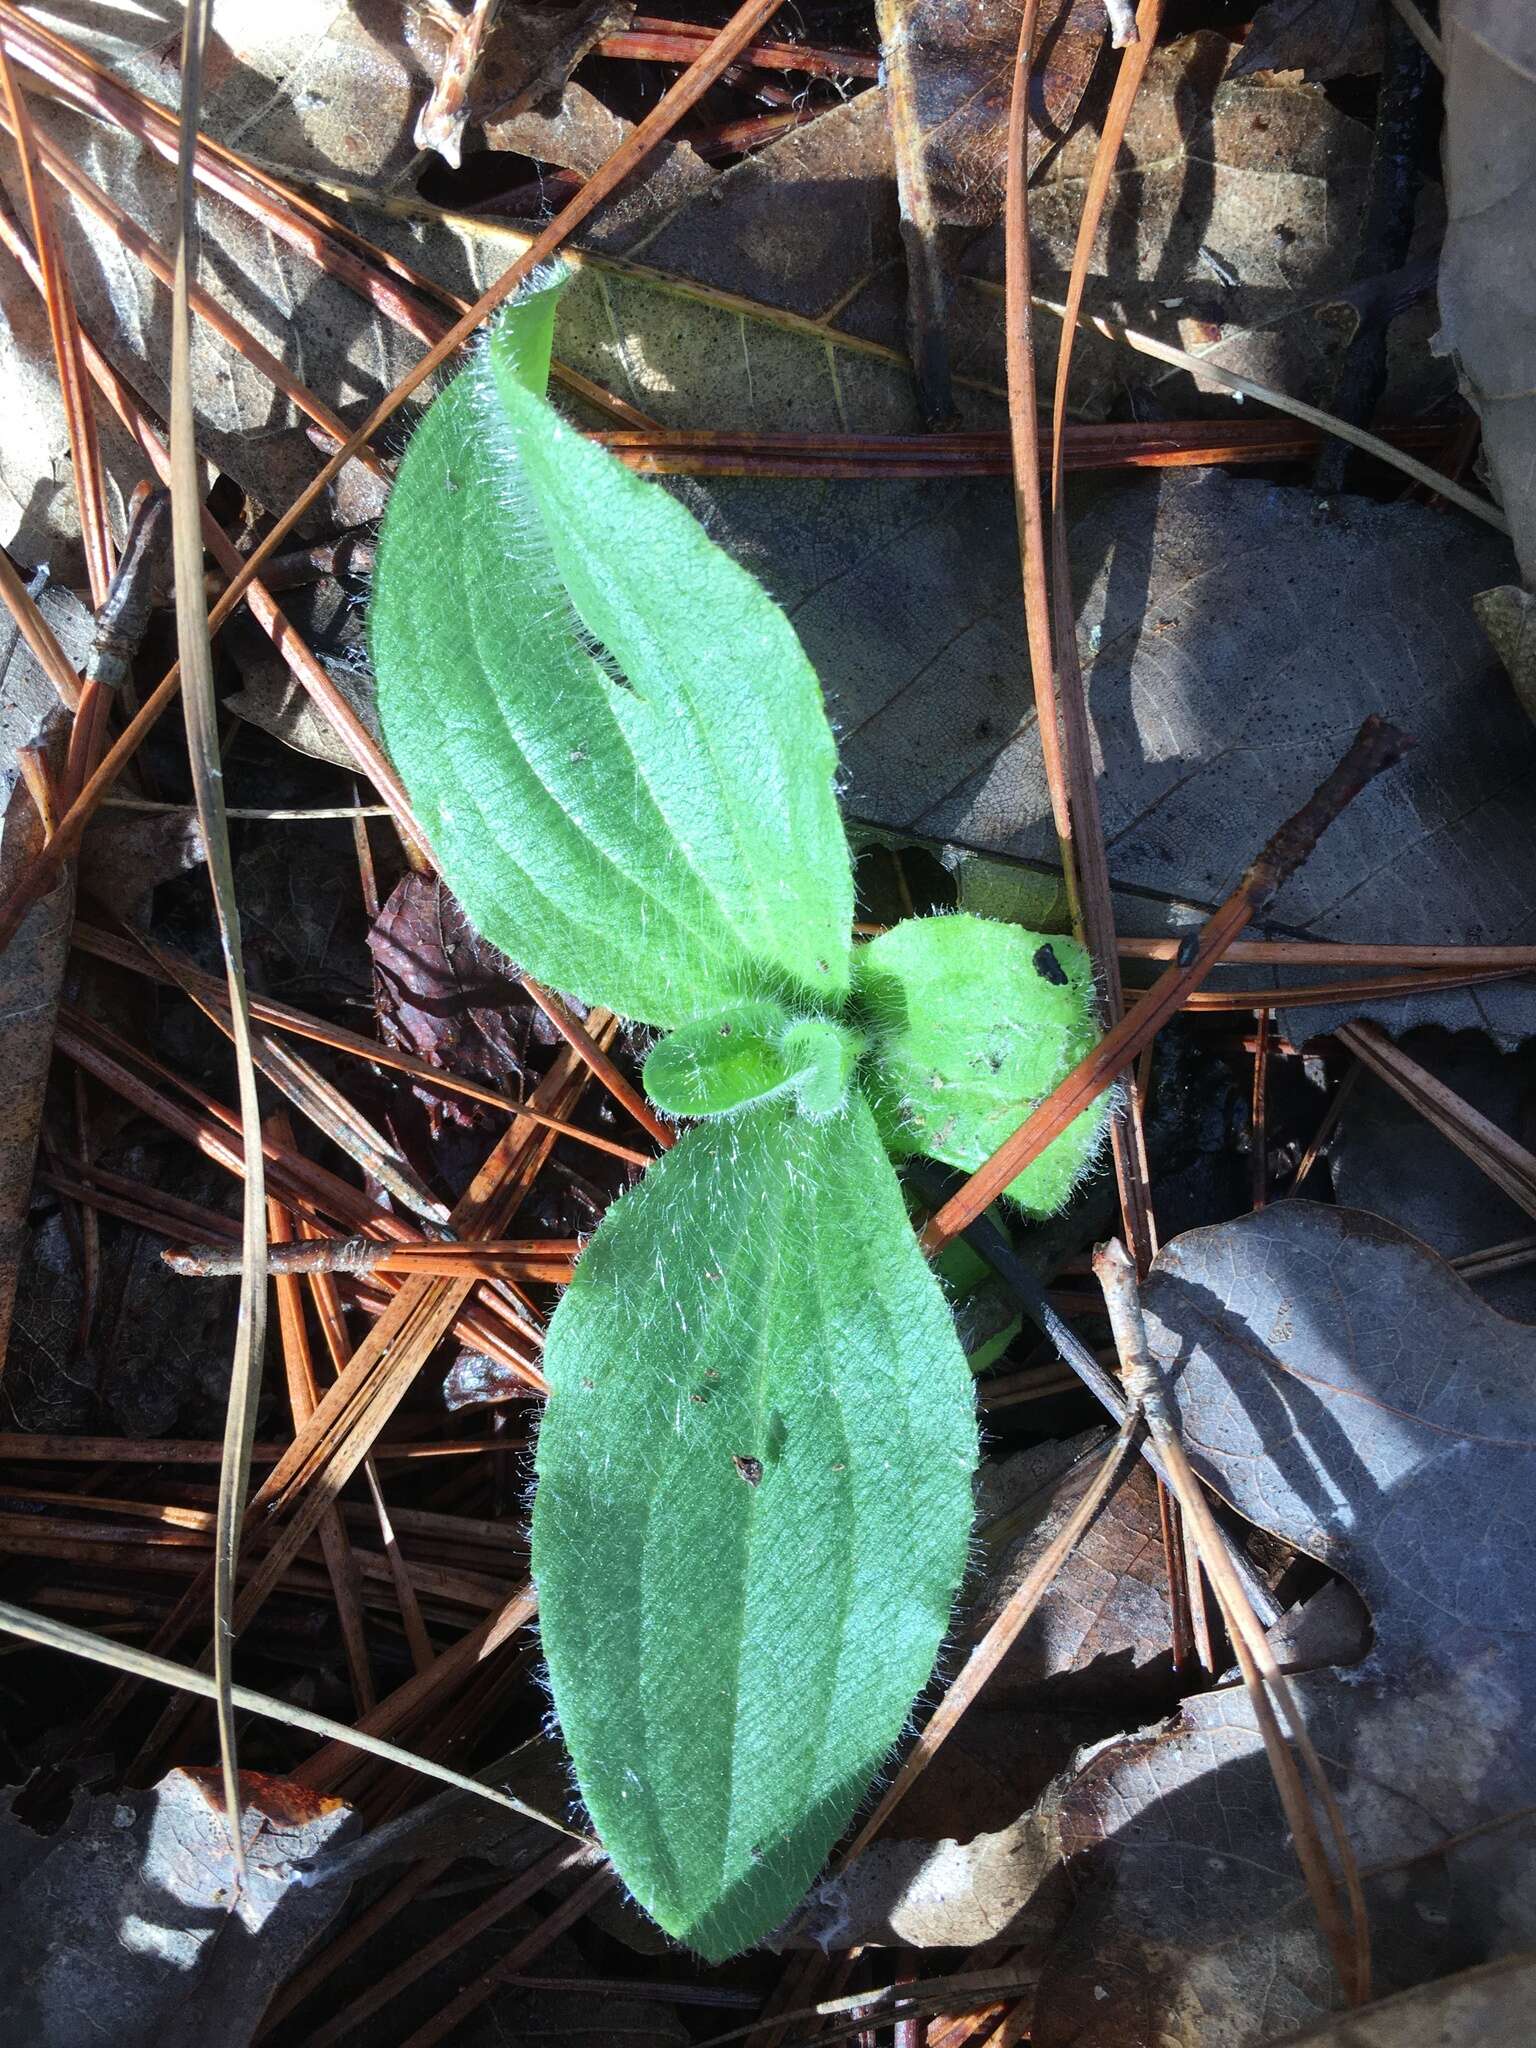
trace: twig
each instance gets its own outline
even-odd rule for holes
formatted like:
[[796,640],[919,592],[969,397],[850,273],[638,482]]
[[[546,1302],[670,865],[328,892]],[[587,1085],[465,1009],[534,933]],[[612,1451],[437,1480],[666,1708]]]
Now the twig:
[[[358,1236],[342,1240],[320,1237],[297,1242],[276,1238],[267,1247],[267,1272],[274,1276],[321,1274],[358,1274],[376,1271],[457,1274],[469,1269],[485,1274],[510,1273],[520,1277],[561,1282],[568,1278],[579,1247],[575,1240],[531,1239],[412,1245],[383,1243]],[[179,1274],[192,1277],[224,1276],[239,1271],[239,1254],[225,1246],[200,1244],[164,1251],[163,1261]]]
[[[1351,2004],[1364,2004],[1370,1997],[1369,1926],[1358,1869],[1335,1797],[1300,1710],[1248,1600],[1199,1481],[1188,1463],[1161,1378],[1148,1348],[1135,1270],[1123,1247],[1112,1241],[1097,1248],[1093,1265],[1102,1285],[1128,1398],[1138,1405],[1167,1467],[1199,1557],[1223,1611],[1264,1742],[1296,1852],[1339,1977]],[[1278,1701],[1327,1822],[1340,1861],[1340,1879],[1335,1879],[1295,1763],[1285,1745],[1267,1693]],[[1341,1913],[1336,1888],[1341,1879],[1348,1906],[1348,1917]]]
[[[335,1597],[337,1617],[357,1711],[364,1714],[377,1700],[363,1620],[360,1577],[341,1513],[334,1506],[319,1523],[318,1536]],[[303,1306],[303,1291],[297,1279],[279,1275],[274,1286],[289,1406],[295,1429],[311,1417],[319,1397]],[[274,1240],[283,1245],[291,1239],[293,1221],[280,1201],[268,1199],[266,1219]],[[280,1117],[274,1123],[274,1135],[291,1143],[292,1133]]]
[[921,1240],[931,1256],[988,1208],[1018,1174],[1127,1067],[1214,968],[1228,945],[1256,918],[1311,853],[1322,834],[1369,782],[1399,761],[1413,742],[1396,728],[1374,716],[1365,721],[1347,753],[1306,804],[1272,836],[1235,891],[1198,932],[1191,932],[1184,941],[1183,959],[1159,979],[1121,1023],[1113,1028],[928,1224]]

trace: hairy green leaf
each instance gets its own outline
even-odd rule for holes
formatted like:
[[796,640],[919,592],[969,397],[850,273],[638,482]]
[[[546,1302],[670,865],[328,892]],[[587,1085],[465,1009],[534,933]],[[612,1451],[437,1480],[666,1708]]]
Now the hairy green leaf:
[[[857,950],[854,989],[874,1042],[865,1080],[882,1138],[893,1157],[927,1154],[970,1172],[980,1166],[1097,1041],[1090,962],[1078,942],[961,914],[904,921]],[[1006,1190],[1027,1213],[1043,1217],[1060,1209],[1101,1143],[1107,1109],[1102,1099],[1080,1115]]]
[[939,1286],[920,1255],[867,1106],[856,1092],[843,1112],[816,1123],[777,1103],[695,1127],[610,1211],[580,1263],[550,1328],[545,1360],[552,1391],[539,1442],[532,1558],[555,1705],[590,1814],[625,1883],[665,1929],[716,1961],[768,1933],[800,1899],[892,1744],[930,1670],[965,1563],[976,1443],[970,1378]]
[[637,1019],[668,1027],[735,998],[784,994],[795,1004],[837,1008],[848,988],[852,886],[847,847],[834,796],[835,750],[816,678],[785,615],[664,488],[641,480],[564,422],[543,398],[557,286],[514,304],[481,359],[431,406],[405,453],[382,526],[370,627],[382,732],[445,875],[478,930],[544,981]]
[[791,1018],[777,1003],[761,1002],[734,1006],[683,1025],[651,1050],[644,1068],[645,1088],[655,1105],[670,1115],[696,1117],[724,1114],[792,1092],[804,1114],[828,1116],[844,1105],[863,1037],[829,1017]]

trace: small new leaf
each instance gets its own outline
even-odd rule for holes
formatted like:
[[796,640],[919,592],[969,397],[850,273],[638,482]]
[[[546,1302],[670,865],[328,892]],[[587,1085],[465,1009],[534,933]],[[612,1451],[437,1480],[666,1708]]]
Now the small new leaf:
[[667,1114],[683,1117],[717,1116],[792,1093],[804,1114],[814,1117],[832,1115],[845,1104],[863,1037],[829,1017],[792,1018],[775,1003],[742,1004],[687,1023],[653,1048],[644,1067],[644,1083],[651,1100]]
[[696,1126],[605,1217],[554,1317],[544,1357],[552,1391],[540,1437],[532,1548],[544,1643],[559,1719],[593,1823],[636,1900],[670,1933],[717,1961],[767,1934],[797,1904],[893,1743],[931,1669],[966,1558],[976,1437],[970,1377],[939,1285],[921,1256],[867,1106],[856,1092],[841,1113],[811,1122],[785,1102]]
[[836,1010],[847,995],[852,905],[851,865],[834,795],[835,750],[816,677],[785,615],[664,488],[639,479],[555,414],[543,395],[558,284],[523,297],[503,317],[485,355],[434,402],[408,446],[383,522],[370,627],[382,732],[448,882],[483,935],[544,981],[637,1020],[670,1027],[728,1001],[782,994],[796,1005]]
[[[1077,941],[963,914],[904,921],[857,950],[854,991],[873,1038],[865,1081],[883,1141],[893,1156],[930,1155],[969,1172],[977,1169],[1096,1043],[1091,965]],[[1030,1215],[1047,1216],[1060,1209],[1101,1144],[1107,1107],[1104,1098],[1082,1113],[1006,1191]]]

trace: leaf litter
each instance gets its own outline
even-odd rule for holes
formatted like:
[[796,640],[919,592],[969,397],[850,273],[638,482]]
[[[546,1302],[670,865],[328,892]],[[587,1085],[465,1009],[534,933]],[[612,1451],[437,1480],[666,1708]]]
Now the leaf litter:
[[[1313,787],[1368,710],[1387,713],[1419,740],[1349,812],[1153,1050],[1142,1080],[1170,1138],[1153,1155],[1165,1239],[1145,1293],[1155,1348],[1190,1456],[1246,1522],[1242,1551],[1327,1762],[1366,1884],[1384,2039],[1411,2039],[1426,1999],[1455,2015],[1497,2013],[1529,1940],[1523,1529],[1531,1035],[1521,955],[1461,971],[1402,948],[1530,947],[1529,593],[1497,538],[1357,459],[1322,504],[1296,461],[1119,480],[1072,478],[1067,519],[1116,926],[1134,995]],[[583,232],[556,352],[582,425],[819,443],[845,472],[679,476],[671,485],[791,611],[839,728],[845,808],[878,828],[859,864],[860,895],[1065,927],[1045,763],[1028,680],[1007,484],[973,472],[1006,417],[995,219],[1016,11],[810,7],[757,32],[806,45],[806,71],[743,62]],[[1220,1625],[1191,1641],[1180,1551],[1149,1466],[1123,1481],[879,1839],[818,1889],[771,1951],[723,1972],[658,1948],[580,1866],[505,1901],[467,1828],[425,1838],[394,1889],[278,1940],[239,1986],[197,1964],[197,1990],[169,2024],[249,2038],[269,1987],[303,1990],[271,2038],[312,2038],[397,1969],[403,1936],[425,1965],[382,2018],[386,2039],[517,2038],[554,2029],[674,2041],[889,1984],[949,1946],[1034,1987],[928,2024],[930,2040],[1272,2040],[1302,2025],[1324,2037],[1339,1994]],[[1529,583],[1522,155],[1531,55],[1499,0],[1455,0],[1441,22],[1446,70],[1444,207],[1427,153],[1413,238],[1400,271],[1360,272],[1372,177],[1378,12],[1269,0],[1238,47],[1210,6],[1153,52],[1088,262],[1088,311],[1182,345],[1194,366],[1159,366],[1090,331],[1074,368],[1074,417],[1238,449],[1239,408],[1201,361],[1324,405],[1362,325],[1389,323],[1380,423],[1470,470],[1455,378],[1480,416],[1489,476]],[[23,1292],[6,1385],[5,1592],[102,1635],[186,1629],[175,1610],[208,1555],[209,1467],[231,1322],[227,1282],[179,1279],[159,1246],[229,1241],[231,1073],[220,1039],[174,995],[97,956],[82,987],[87,1012],[160,1066],[21,1066],[6,1113]],[[340,699],[323,716],[251,638],[226,630],[220,688],[253,971],[317,1033],[325,1072],[434,1186],[513,1206],[504,1235],[563,1242],[590,1230],[654,1141],[624,1105],[645,1051],[598,1012],[568,1017],[592,1064],[388,829],[297,815],[367,806],[350,736],[373,724],[355,653],[361,588],[315,557],[283,592],[305,644],[330,665]],[[291,191],[253,212],[207,191],[199,281],[348,424],[408,371],[425,344],[524,248],[575,179],[603,170],[671,77],[624,11],[467,8],[480,37],[461,103],[442,70],[449,9],[220,7],[203,127],[331,212],[369,298],[303,254]],[[336,1494],[359,1574],[381,1733],[537,1782],[524,1752],[542,1706],[521,1522],[539,1339],[555,1290],[484,1265],[462,1287],[377,1273],[312,1276],[317,1394],[272,1496],[311,1526],[366,1432],[376,1499],[359,1475]],[[945,1688],[1081,1495],[1097,1408],[1039,1335],[1007,1265],[971,1283],[984,1362],[985,1516],[992,1538],[930,1700]],[[5,346],[20,399],[0,438],[7,544],[83,660],[70,447],[45,325],[21,272],[0,264]],[[325,430],[275,392],[251,346],[208,333],[193,353],[209,511],[242,548],[297,494]],[[1092,4],[1067,9],[1029,152],[1035,289],[1063,297],[1112,62]],[[82,903],[213,962],[187,814],[103,813],[81,864]],[[69,284],[86,331],[162,414],[167,297],[111,219],[56,197]],[[287,1547],[246,1601],[240,1668],[298,1703],[354,1712],[318,1549]],[[167,249],[174,227],[169,170],[143,140],[29,89],[38,130]],[[309,1127],[270,1156],[306,1229],[430,1236]],[[1114,1224],[1107,1180],[1052,1224],[1010,1231],[1073,1329],[1103,1348],[1084,1256]],[[102,1743],[53,1661],[18,1652],[5,1734],[24,1771]],[[167,108],[181,92],[161,11],[47,12],[77,45]],[[960,434],[919,437],[913,279],[926,262]],[[206,1723],[151,1730],[141,1702],[102,1721],[121,1766],[206,1765]],[[395,1763],[351,1765],[343,1782],[371,1843],[418,1795]],[[349,469],[304,538],[329,544],[377,516],[379,470]],[[274,1781],[324,1782],[340,1769],[287,1729],[246,1738]],[[167,727],[141,755],[148,800],[184,802],[186,778]],[[143,459],[102,424],[112,516],[122,519]],[[1375,1018],[1403,1042],[1335,1103]],[[56,1927],[22,1933],[69,1987],[78,1973]],[[458,173],[422,159],[417,126],[430,102]],[[86,1916],[98,1892],[57,1853],[58,1896]],[[871,84],[882,42],[911,33],[911,69]],[[874,471],[884,436],[924,464],[921,481]],[[916,245],[901,216],[921,172],[934,233]],[[1312,1201],[1276,1199],[1321,1136]],[[36,858],[35,796],[19,777],[8,806]],[[389,1360],[388,1398],[365,1414],[345,1404]],[[557,1134],[484,1099],[495,1092],[555,1115]],[[147,691],[166,639],[155,627],[134,684]],[[1037,317],[1043,392],[1058,331]]]

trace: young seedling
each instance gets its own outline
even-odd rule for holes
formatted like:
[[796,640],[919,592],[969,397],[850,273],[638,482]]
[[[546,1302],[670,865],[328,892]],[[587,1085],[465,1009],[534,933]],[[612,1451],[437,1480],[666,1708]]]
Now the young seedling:
[[[545,401],[558,279],[544,281],[503,314],[479,360],[431,405],[404,456],[381,534],[370,628],[384,736],[447,880],[482,933],[542,981],[665,1032],[644,1065],[651,1100],[690,1127],[602,1221],[552,1319],[544,1357],[551,1393],[539,1438],[532,1560],[554,1702],[586,1807],[623,1880],[661,1927],[716,1961],[769,1933],[800,1899],[891,1748],[932,1668],[966,1561],[977,1445],[972,1382],[942,1290],[919,1252],[888,1151],[976,1166],[1093,1043],[1091,976],[1078,946],[965,916],[912,920],[855,950],[851,861],[834,794],[835,750],[817,679],[785,615],[670,494],[633,476]],[[1098,1143],[1099,1117],[1085,1115],[1009,1191],[1034,1214],[1057,1208]]]

